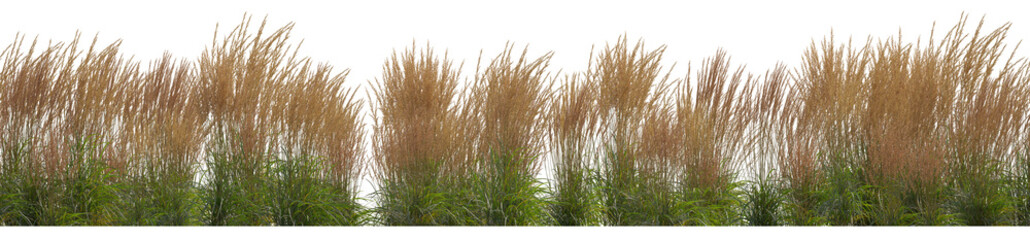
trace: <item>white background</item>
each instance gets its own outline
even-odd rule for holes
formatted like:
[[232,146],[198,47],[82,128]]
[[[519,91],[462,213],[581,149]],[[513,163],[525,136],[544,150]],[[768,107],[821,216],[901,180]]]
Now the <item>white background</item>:
[[[665,1],[369,1],[348,2],[310,1],[101,1],[97,2],[53,1],[13,1],[0,3],[0,45],[7,45],[18,32],[44,40],[69,41],[78,29],[87,39],[98,33],[102,45],[121,38],[123,52],[143,61],[155,59],[167,50],[176,57],[195,59],[211,42],[217,22],[223,33],[239,23],[245,13],[253,14],[257,21],[266,16],[272,29],[295,21],[294,43],[305,40],[300,54],[334,65],[339,70],[351,68],[350,85],[362,85],[379,76],[383,62],[396,50],[402,50],[415,42],[421,47],[428,41],[440,52],[447,51],[452,59],[465,62],[463,76],[471,76],[480,50],[487,58],[496,55],[509,40],[520,46],[530,44],[531,56],[554,50],[552,71],[575,72],[586,70],[592,45],[600,47],[625,33],[633,40],[642,38],[651,46],[668,45],[665,57],[666,64],[679,63],[672,76],[683,77],[688,62],[699,62],[721,48],[727,50],[736,64],[747,64],[750,71],[759,74],[780,61],[796,67],[806,46],[829,35],[831,28],[840,40],[852,37],[861,42],[869,36],[880,38],[895,36],[900,29],[907,40],[914,42],[917,36],[927,37],[935,20],[940,34],[956,23],[963,12],[969,13],[973,24],[986,15],[986,27],[994,29],[1007,21],[1013,23],[1008,44],[1030,39],[1030,8],[1019,1],[861,1],[845,2],[803,1],[776,2],[754,1],[714,1],[692,2]],[[1019,51],[1019,56],[1029,56],[1027,46]]]
[[304,40],[301,52],[319,62],[327,62],[339,69],[351,69],[350,81],[363,83],[379,76],[383,62],[394,51],[410,47],[414,40],[421,47],[428,41],[439,51],[447,50],[455,61],[465,61],[464,76],[471,76],[480,50],[487,56],[495,56],[508,40],[521,46],[530,44],[531,55],[553,50],[552,69],[573,72],[586,70],[591,47],[615,41],[624,32],[633,40],[643,38],[650,46],[669,45],[664,59],[668,64],[679,63],[672,76],[684,76],[687,62],[699,62],[721,48],[727,50],[735,63],[746,64],[751,72],[762,73],[779,61],[792,65],[799,62],[802,51],[813,41],[828,36],[831,30],[841,39],[852,37],[863,42],[869,35],[876,38],[894,36],[902,29],[905,38],[914,42],[917,36],[927,36],[935,20],[941,32],[957,23],[962,12],[968,13],[974,23],[986,15],[986,27],[997,27],[1006,22],[1013,22],[1009,43],[1030,38],[1030,6],[1020,1],[904,1],[880,0],[847,2],[809,1],[704,1],[698,2],[654,1],[357,1],[336,3],[328,1],[194,1],[149,1],[12,1],[0,5],[0,44],[5,45],[19,32],[45,40],[69,41],[78,29],[88,38],[99,32],[101,44],[123,38],[122,50],[140,60],[155,59],[167,50],[177,57],[196,58],[211,43],[216,23],[220,23],[223,32],[238,24],[245,13],[253,14],[258,21],[266,15],[272,28],[295,21],[294,41]]

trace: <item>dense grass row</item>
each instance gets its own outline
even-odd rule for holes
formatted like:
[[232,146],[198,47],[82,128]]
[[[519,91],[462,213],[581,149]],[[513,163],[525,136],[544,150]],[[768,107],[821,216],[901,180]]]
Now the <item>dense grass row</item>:
[[[799,66],[780,65],[758,76],[734,65],[726,52],[720,50],[697,65],[689,65],[686,77],[672,77],[662,58],[665,49],[619,39],[593,52],[588,71],[563,74],[549,66],[552,52],[533,57],[509,44],[499,54],[478,60],[476,72],[465,78],[449,56],[413,45],[386,60],[382,74],[362,89],[343,87],[347,73],[298,55],[289,38],[292,24],[271,31],[246,19],[227,34],[217,34],[197,60],[176,60],[169,55],[145,65],[122,56],[117,42],[104,46],[94,41],[84,49],[78,37],[67,43],[42,43],[19,36],[0,56],[0,225],[763,225],[1030,225],[1030,64],[1006,44],[1007,24],[994,30],[968,26],[965,18],[948,31],[910,42],[898,36],[861,43],[842,42],[831,36],[807,49]],[[370,196],[358,193],[362,180],[374,183]]]

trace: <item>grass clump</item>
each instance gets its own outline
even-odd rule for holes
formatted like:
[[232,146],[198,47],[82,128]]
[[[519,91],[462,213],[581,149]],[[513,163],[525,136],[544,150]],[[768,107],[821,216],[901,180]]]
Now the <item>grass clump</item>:
[[346,72],[330,76],[332,68],[324,64],[312,70],[307,60],[297,66],[301,70],[289,80],[279,84],[274,95],[281,97],[273,102],[274,111],[284,113],[273,120],[278,128],[276,137],[279,147],[271,168],[272,187],[276,197],[272,202],[273,218],[277,225],[359,225],[366,221],[362,206],[357,203],[357,186],[364,160],[363,144],[364,132],[359,113],[362,102],[355,99],[355,92],[342,87]]
[[118,159],[124,159],[124,203],[126,211],[122,224],[131,225],[199,225],[199,207],[195,179],[203,135],[204,119],[198,104],[198,85],[195,69],[186,61],[176,62],[167,54],[162,58],[153,62],[149,70],[122,86],[126,97],[123,105],[122,124],[117,125],[121,135],[112,143]]
[[356,225],[365,220],[357,201],[357,181],[362,163],[362,132],[358,108],[360,102],[354,99],[354,93],[341,87],[346,73],[332,75],[329,65],[312,66],[309,59],[296,57],[297,49],[287,44],[292,23],[264,36],[264,21],[256,34],[248,33],[249,19],[245,17],[243,22],[227,35],[222,43],[216,41],[202,57],[199,64],[202,109],[210,116],[206,126],[209,136],[202,186],[205,222],[212,225]]
[[973,35],[964,33],[964,19],[937,42],[931,35],[926,45],[905,43],[900,36],[855,48],[850,44],[837,46],[832,39],[818,48],[814,43],[805,56],[805,62],[789,102],[788,120],[784,124],[787,148],[779,163],[787,187],[788,205],[795,224],[874,225],[892,225],[1009,224],[1011,217],[1008,190],[1003,187],[1006,166],[1017,160],[1012,149],[1018,149],[1019,129],[1025,121],[1023,92],[1027,85],[1017,79],[1024,74],[1022,60],[1014,58],[1000,68],[995,67],[1006,47],[1002,44],[1008,25],[983,35],[979,26]]
[[750,175],[750,180],[744,183],[743,188],[741,214],[744,221],[751,226],[771,226],[784,224],[786,220],[783,208],[786,197],[784,193],[782,176],[778,171],[777,161],[784,150],[782,141],[783,137],[781,125],[786,118],[786,99],[789,88],[788,83],[790,76],[785,65],[779,64],[771,71],[766,73],[764,84],[753,86],[754,92],[748,104],[748,112],[751,119],[750,127],[752,135],[743,139],[745,146],[751,146],[751,150],[744,150],[744,156],[750,161],[744,161],[747,171],[742,173]]
[[375,181],[378,187],[375,195],[379,223],[387,225],[475,225],[482,222],[471,207],[473,199],[471,176],[474,170],[473,145],[461,143],[470,140],[474,130],[471,119],[467,119],[468,105],[458,105],[457,83],[459,72],[446,57],[438,58],[430,48],[418,54],[414,47],[396,55],[385,64],[383,75],[373,92],[377,111],[373,115],[375,123],[372,137]]
[[[595,169],[599,182],[601,195],[605,209],[605,224],[614,225],[649,225],[664,224],[659,220],[664,217],[649,215],[648,212],[661,211],[650,208],[667,206],[668,204],[651,205],[644,198],[657,195],[651,192],[656,186],[643,185],[647,179],[659,177],[646,175],[661,173],[644,172],[642,168],[646,165],[658,165],[660,160],[651,158],[644,159],[637,155],[636,149],[642,138],[639,130],[643,124],[642,120],[651,109],[659,106],[657,102],[662,93],[666,88],[665,79],[659,76],[661,69],[660,62],[665,46],[652,50],[645,49],[641,41],[631,49],[625,37],[621,37],[616,43],[605,47],[596,58],[592,60],[591,68],[586,75],[597,90],[597,102],[600,130],[600,155]],[[652,166],[650,170],[659,170]]]
[[35,39],[26,52],[22,52],[23,38],[17,40],[2,52],[4,65],[0,78],[4,90],[0,94],[0,105],[3,110],[2,156],[0,181],[4,182],[0,195],[4,200],[0,205],[0,216],[3,224],[20,225],[114,225],[120,218],[118,208],[120,186],[115,171],[120,166],[107,150],[108,143],[114,135],[109,128],[117,116],[118,91],[112,87],[132,76],[134,69],[121,58],[118,51],[120,41],[98,50],[95,39],[87,51],[78,50],[79,40],[78,34],[70,43],[53,43],[37,54]]
[[676,133],[682,137],[682,157],[678,163],[681,201],[686,211],[684,223],[692,225],[734,225],[740,220],[735,213],[740,206],[738,170],[746,153],[744,146],[747,140],[746,132],[754,119],[750,107],[754,92],[752,82],[756,80],[753,76],[744,74],[744,69],[731,70],[728,56],[723,51],[719,51],[712,57],[703,62],[695,81],[689,77],[682,82],[676,97]]
[[983,19],[972,35],[963,32],[966,22],[965,18],[946,35],[943,43],[953,47],[943,49],[943,56],[952,56],[944,61],[948,76],[955,93],[953,101],[954,116],[949,122],[949,162],[947,170],[954,193],[953,209],[963,223],[969,225],[1014,225],[1011,189],[1005,184],[1011,164],[1020,162],[1016,149],[1021,148],[1020,135],[1026,121],[1028,106],[1026,99],[1028,70],[1025,60],[1010,56],[1006,62],[998,68],[1006,52],[1005,40],[1010,25],[1006,24],[992,31],[982,31]]
[[473,122],[482,123],[476,127],[480,137],[477,141],[476,157],[478,161],[477,182],[480,186],[478,200],[485,206],[483,217],[486,225],[544,225],[548,220],[548,215],[545,211],[546,203],[543,198],[545,188],[541,181],[537,180],[543,149],[545,130],[543,120],[549,95],[548,88],[544,81],[547,76],[547,68],[552,52],[535,59],[527,58],[528,47],[517,58],[513,58],[513,46],[509,45],[477,75],[466,104],[471,105]]
[[579,75],[571,75],[562,82],[551,103],[548,116],[549,141],[552,160],[550,190],[554,202],[550,205],[549,211],[556,225],[566,226],[593,225],[598,223],[600,210],[594,179],[591,173],[591,166],[597,156],[594,155],[596,147],[595,142],[598,131],[598,121],[596,103],[596,89],[589,83],[579,81]]
[[3,150],[0,160],[0,199],[0,219],[4,225],[32,225],[57,222],[48,216],[49,196],[52,186],[46,181],[50,174],[46,174],[43,156],[44,142],[40,137],[57,125],[58,111],[66,103],[58,100],[68,94],[59,86],[63,82],[53,81],[59,73],[67,73],[74,70],[71,66],[65,65],[70,53],[63,44],[53,44],[36,53],[37,41],[33,40],[26,53],[23,48],[24,36],[4,49],[2,54],[3,69],[0,73],[0,110],[0,120],[3,130],[0,134]]
[[256,34],[249,34],[249,18],[245,18],[243,22],[231,31],[220,44],[215,38],[211,46],[202,56],[199,63],[202,103],[203,110],[211,117],[207,124],[209,139],[206,145],[202,189],[206,225],[268,225],[273,223],[271,210],[267,207],[271,201],[271,181],[268,169],[272,167],[270,152],[275,149],[269,135],[272,131],[269,105],[276,80],[287,77],[285,67],[280,65],[288,58],[285,42],[291,26],[286,26],[266,36],[262,35],[264,30],[264,21]]

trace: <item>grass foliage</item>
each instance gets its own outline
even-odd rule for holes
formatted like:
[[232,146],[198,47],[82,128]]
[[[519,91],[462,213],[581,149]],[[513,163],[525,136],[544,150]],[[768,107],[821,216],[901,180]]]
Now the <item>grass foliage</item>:
[[[293,23],[275,29],[251,25],[247,15],[236,27],[215,36],[198,59],[176,59],[169,55],[143,64],[118,52],[121,42],[84,44],[78,34],[70,42],[42,42],[19,35],[0,54],[0,225],[262,225],[266,226],[325,225],[653,226],[908,225],[1030,225],[1030,64],[1008,44],[1009,23],[993,29],[962,19],[954,26],[914,41],[899,34],[888,38],[842,41],[832,34],[806,48],[798,65],[779,64],[762,74],[751,74],[720,49],[696,65],[688,62],[686,76],[671,77],[673,66],[663,59],[666,46],[651,46],[622,36],[591,53],[587,70],[562,74],[549,65],[554,52],[537,54],[509,43],[496,55],[481,56],[471,77],[462,76],[463,65],[428,45],[398,51],[384,63],[381,76],[369,82],[366,96],[358,96],[359,88],[345,87],[347,73],[301,56],[290,38]],[[375,187],[366,197],[358,189],[365,180]],[[366,113],[371,126],[366,134]]]
[[255,35],[249,32],[249,17],[220,42],[216,40],[198,61],[175,61],[169,54],[146,67],[122,57],[118,51],[119,41],[101,49],[94,40],[87,50],[80,49],[79,37],[68,43],[52,43],[40,51],[35,40],[26,48],[23,36],[3,51],[0,102],[2,114],[2,141],[0,224],[9,225],[356,225],[366,222],[365,212],[357,201],[357,182],[363,160],[360,108],[353,91],[341,87],[345,73],[331,75],[330,65],[311,66],[310,60],[298,57],[286,42],[292,25],[288,25],[268,35],[263,35],[264,23]]

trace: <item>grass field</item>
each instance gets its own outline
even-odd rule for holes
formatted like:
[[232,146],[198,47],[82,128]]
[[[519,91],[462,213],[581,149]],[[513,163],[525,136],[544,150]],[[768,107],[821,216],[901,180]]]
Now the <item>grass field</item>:
[[[121,42],[103,43],[78,36],[65,43],[17,36],[0,54],[0,226],[61,225],[403,226],[416,225],[506,226],[619,226],[998,225],[1030,226],[1030,62],[1014,53],[1020,39],[1007,40],[1010,24],[990,28],[965,16],[955,25],[908,42],[899,35],[861,41],[829,35],[802,50],[802,62],[780,64],[772,69],[749,70],[720,48],[698,64],[686,64],[687,75],[674,77],[663,46],[621,36],[593,50],[587,70],[572,72],[549,63],[558,50],[533,56],[529,48],[507,43],[495,54],[480,54],[474,73],[461,73],[463,61],[430,46],[413,44],[386,58],[381,75],[353,88],[347,71],[299,55],[299,42],[291,38],[292,23],[274,28],[245,17],[235,28],[219,30],[198,57],[170,56],[141,62],[120,51]],[[373,192],[358,191],[363,182],[371,183]]]

